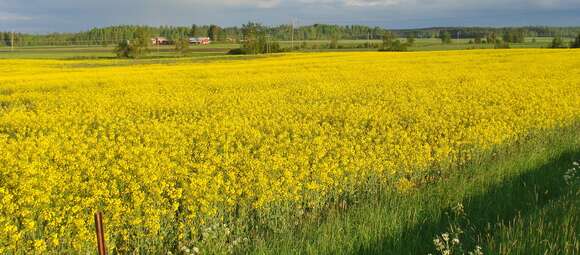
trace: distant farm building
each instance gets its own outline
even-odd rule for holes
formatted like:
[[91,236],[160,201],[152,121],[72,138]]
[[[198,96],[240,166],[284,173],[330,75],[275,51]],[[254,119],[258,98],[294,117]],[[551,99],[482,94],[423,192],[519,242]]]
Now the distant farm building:
[[189,43],[192,44],[202,45],[206,45],[210,44],[210,38],[208,37],[192,37],[190,38],[189,39]]
[[151,41],[153,45],[169,45],[170,43],[170,42],[167,38],[163,37],[154,37],[156,38],[152,38]]

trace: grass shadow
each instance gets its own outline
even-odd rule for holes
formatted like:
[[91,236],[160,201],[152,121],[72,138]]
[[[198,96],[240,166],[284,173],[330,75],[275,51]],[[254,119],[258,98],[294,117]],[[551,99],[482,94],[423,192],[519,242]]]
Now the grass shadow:
[[[386,237],[372,245],[359,248],[353,254],[422,254],[435,253],[433,240],[436,235],[449,231],[450,223],[457,223],[469,225],[464,234],[466,247],[473,247],[478,241],[476,236],[493,236],[495,228],[491,226],[503,225],[517,218],[526,218],[537,214],[548,204],[563,198],[570,188],[565,185],[563,175],[570,166],[573,160],[580,158],[580,150],[563,153],[557,158],[539,167],[523,171],[518,175],[509,177],[499,184],[489,186],[462,201],[463,213],[461,217],[455,215],[452,208],[448,208],[444,211],[434,215],[432,210],[426,210],[421,213],[423,223],[407,227],[398,235]],[[434,195],[433,199],[444,201],[446,195]],[[555,221],[558,219],[546,219]],[[449,190],[444,192],[454,192]]]

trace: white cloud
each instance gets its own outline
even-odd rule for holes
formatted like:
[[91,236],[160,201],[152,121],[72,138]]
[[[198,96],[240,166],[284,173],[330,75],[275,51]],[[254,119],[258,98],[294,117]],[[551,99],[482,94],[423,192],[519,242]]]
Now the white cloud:
[[564,7],[569,4],[573,4],[575,1],[576,5],[577,5],[579,1],[567,0],[529,0],[530,4],[532,4],[532,5],[544,8],[553,8]]
[[461,9],[459,8],[474,9],[485,7],[513,6],[526,7],[532,7],[546,9],[546,8],[550,9],[557,8],[564,9],[568,7],[580,5],[580,0],[296,0],[302,3],[326,5],[326,4],[341,5],[348,7],[395,7],[407,9],[415,8],[419,9],[435,7],[438,9]]
[[[178,6],[207,6],[230,7],[244,7],[267,8],[272,8],[277,6],[282,3],[282,0],[214,0],[210,1],[204,0],[165,0],[162,4],[168,4]],[[142,4],[146,5],[155,3],[155,1],[149,0],[143,0]]]
[[260,8],[270,8],[278,6],[281,2],[281,0],[220,0],[222,1],[217,1],[217,3],[221,2],[226,5],[242,6],[245,5],[250,6],[254,6]]
[[32,18],[27,16],[20,15],[12,13],[0,12],[0,21],[23,21],[32,20]]
[[365,7],[384,6],[392,6],[399,5],[403,2],[399,0],[345,0],[344,3],[347,6]]
[[325,23],[350,24],[361,24],[394,27],[406,27],[452,25],[579,25],[580,16],[576,14],[580,7],[580,0],[0,0],[0,30],[25,28],[30,31],[76,31],[98,26],[121,24],[173,25],[202,24],[212,23],[226,26],[238,25],[252,19],[267,24],[275,24],[288,23],[292,16],[297,18],[300,24]]

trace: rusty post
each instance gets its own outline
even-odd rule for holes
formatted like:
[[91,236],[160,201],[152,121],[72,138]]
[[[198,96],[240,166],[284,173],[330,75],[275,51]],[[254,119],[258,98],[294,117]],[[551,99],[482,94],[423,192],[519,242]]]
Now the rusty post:
[[104,228],[102,218],[102,214],[101,212],[97,212],[96,214],[95,212],[95,221],[97,240],[98,254],[101,255],[106,255],[105,241],[104,236]]

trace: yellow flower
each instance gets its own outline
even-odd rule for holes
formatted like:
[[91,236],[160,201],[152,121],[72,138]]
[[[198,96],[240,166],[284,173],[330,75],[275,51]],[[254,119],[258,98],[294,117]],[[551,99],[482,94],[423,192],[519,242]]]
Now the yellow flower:
[[46,250],[47,249],[46,244],[44,240],[35,240],[34,243],[34,249],[35,253],[40,254],[44,253]]
[[94,212],[103,212],[107,244],[124,254],[143,250],[138,245],[153,245],[151,253],[159,252],[176,239],[185,247],[206,247],[196,242],[204,229],[226,223],[246,224],[256,217],[266,220],[313,209],[329,208],[328,201],[372,191],[382,184],[406,193],[433,171],[450,172],[501,146],[507,146],[531,134],[578,124],[580,117],[580,74],[576,70],[580,52],[575,50],[552,51],[536,49],[514,50],[498,53],[494,51],[411,52],[402,54],[371,52],[292,54],[241,61],[210,61],[202,63],[142,64],[112,60],[1,60],[0,65],[0,234],[1,253],[90,253],[94,252]]
[[398,192],[405,193],[409,191],[414,188],[415,184],[407,179],[408,178],[401,178],[396,182],[395,186]]

